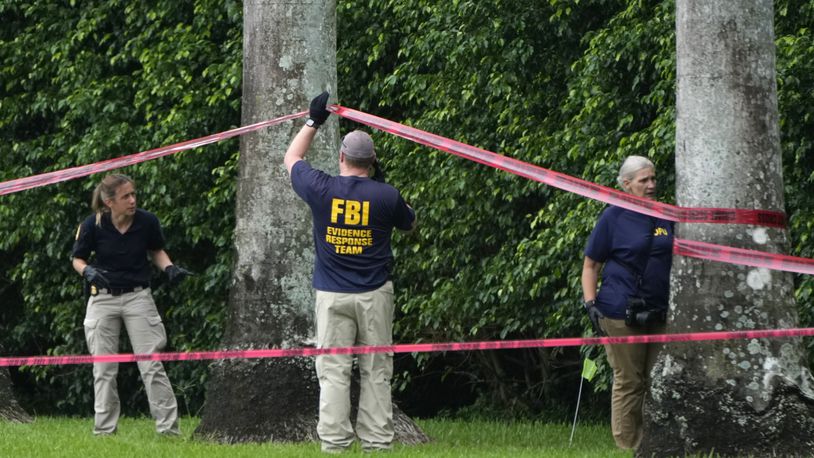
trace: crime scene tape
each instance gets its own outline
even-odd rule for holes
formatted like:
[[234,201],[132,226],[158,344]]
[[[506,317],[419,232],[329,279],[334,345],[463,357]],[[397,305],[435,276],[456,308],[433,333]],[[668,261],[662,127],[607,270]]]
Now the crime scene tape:
[[786,217],[784,212],[763,210],[715,208],[687,208],[658,202],[640,197],[527,163],[505,156],[372,115],[334,104],[334,111],[337,115],[421,144],[499,169],[573,193],[596,200],[645,214],[677,222],[695,223],[745,224],[782,228],[786,226]]
[[[330,109],[340,116],[430,147],[580,195],[649,215],[680,222],[728,223],[749,224],[773,227],[785,227],[785,214],[781,212],[741,209],[705,208],[687,208],[661,203],[629,194],[514,159],[359,111],[333,104]],[[50,172],[0,183],[0,195],[8,194],[115,169],[158,158],[237,136],[308,115],[307,110],[242,127],[130,155],[72,168]],[[686,240],[674,239],[674,254],[710,260],[814,275],[814,260],[809,259]]]
[[422,343],[381,346],[361,346],[322,348],[258,349],[190,352],[174,352],[142,354],[78,355],[19,357],[0,357],[0,367],[21,366],[66,365],[97,363],[115,363],[145,361],[198,361],[205,360],[297,357],[338,354],[408,353],[514,349],[611,344],[625,344],[691,342],[745,339],[800,337],[814,335],[814,328],[791,328],[787,329],[703,332],[607,337],[535,339],[521,340],[489,341],[446,343]]
[[704,242],[674,238],[673,253],[678,255],[733,264],[744,265],[805,274],[814,275],[814,260],[806,258],[731,247]]
[[[334,104],[333,110],[338,115],[409,140],[514,174],[586,197],[648,215],[685,223],[708,223],[749,224],[772,227],[785,227],[786,221],[784,212],[759,210],[712,208],[685,208],[653,201],[524,162],[369,114]],[[803,258],[674,238],[674,254],[708,260],[814,275],[814,260]]]
[[[759,338],[775,338],[814,335],[814,328],[796,328],[781,330],[732,331],[616,337],[572,338],[446,343],[405,344],[386,346],[236,350],[142,354],[84,355],[18,357],[0,357],[0,367],[17,366],[127,362],[151,360],[174,361],[311,356],[324,354],[406,353],[448,351],[489,350],[608,344],[658,343]],[[365,113],[336,105],[330,109],[343,117],[424,145],[580,195],[641,213],[679,222],[746,224],[785,228],[785,213],[761,210],[710,208],[685,208],[652,201],[491,152]],[[223,140],[304,116],[308,113],[301,112],[215,134],[131,155],[82,166],[21,178],[0,183],[0,195],[8,194],[127,166]],[[675,239],[674,253],[703,259],[803,273],[814,274],[814,260],[685,240]]]
[[305,116],[308,112],[296,113],[214,134],[130,155],[81,166],[11,180],[0,183],[0,195],[9,194],[29,189],[74,179],[123,167],[158,158],[241,135],[290,120]]
[[[369,114],[335,104],[333,112],[343,117],[418,143],[564,190],[586,197],[648,215],[685,223],[708,223],[749,224],[772,227],[785,227],[785,214],[781,212],[743,209],[705,208],[685,208],[653,201],[524,162]],[[674,238],[674,254],[708,260],[808,274],[814,274],[814,260],[803,258]]]
[[[786,215],[782,212],[764,210],[713,208],[685,208],[653,201],[514,159],[359,111],[337,105],[331,107],[337,115],[433,148],[453,154],[589,198],[642,213],[678,222],[694,223],[746,224],[774,227],[786,227]],[[199,138],[130,155],[81,166],[15,179],[0,183],[0,195],[8,194],[111,170],[158,158],[237,136],[304,116],[308,113],[304,111]]]
[[[752,224],[773,227],[785,227],[785,213],[757,210],[710,208],[684,208],[652,201],[514,159],[349,108],[335,105],[329,108],[340,116],[430,147],[453,154],[527,178],[587,197],[649,215],[682,222],[727,223]],[[115,169],[158,158],[237,136],[308,115],[307,110],[219,133],[130,155],[72,168],[12,180],[0,183],[0,195],[8,194]],[[797,257],[736,248],[706,243],[675,239],[674,254],[715,261],[781,270],[798,273],[814,274],[814,260]]]
[[[649,215],[679,222],[693,223],[745,224],[773,227],[786,227],[786,215],[782,212],[764,210],[713,208],[684,208],[639,197],[511,158],[359,111],[333,104],[330,108],[340,116],[430,147],[437,149],[586,197]],[[309,112],[303,111],[219,133],[130,155],[81,166],[15,179],[0,183],[0,195],[4,195],[107,171],[154,159],[237,136],[304,116]]]

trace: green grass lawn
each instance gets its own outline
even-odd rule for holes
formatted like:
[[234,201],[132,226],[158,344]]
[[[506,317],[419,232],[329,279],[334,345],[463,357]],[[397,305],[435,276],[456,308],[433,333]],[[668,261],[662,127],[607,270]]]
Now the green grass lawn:
[[[91,432],[92,418],[39,417],[31,424],[19,424],[0,422],[0,457],[70,457],[93,458],[130,457],[138,458],[177,457],[324,457],[317,443],[223,445],[192,440],[190,435],[200,421],[196,418],[183,418],[181,425],[184,435],[179,438],[165,438],[154,433],[152,420],[147,418],[121,418],[116,436],[94,437]],[[428,444],[417,446],[396,445],[388,457],[612,457],[628,457],[632,454],[616,450],[608,426],[578,425],[572,446],[569,446],[570,425],[529,422],[502,422],[443,420],[418,420],[419,424],[434,441]],[[356,444],[352,452],[346,452],[342,456],[362,454]]]

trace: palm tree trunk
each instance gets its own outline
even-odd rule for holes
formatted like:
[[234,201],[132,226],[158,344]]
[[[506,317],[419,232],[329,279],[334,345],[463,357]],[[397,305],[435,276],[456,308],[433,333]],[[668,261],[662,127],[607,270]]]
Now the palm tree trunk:
[[[677,0],[677,81],[676,160],[678,205],[693,207],[749,208],[784,211],[784,201],[776,90],[772,0],[693,1]],[[725,456],[802,456],[810,453],[814,444],[814,401],[806,351],[800,338],[780,340],[741,340],[669,345],[662,351],[652,373],[652,389],[645,403],[645,436],[638,452],[641,457],[713,453]],[[788,328],[798,323],[791,273],[676,257],[672,262],[670,332]],[[681,238],[778,253],[788,252],[788,230],[740,225],[681,224],[676,235]]]

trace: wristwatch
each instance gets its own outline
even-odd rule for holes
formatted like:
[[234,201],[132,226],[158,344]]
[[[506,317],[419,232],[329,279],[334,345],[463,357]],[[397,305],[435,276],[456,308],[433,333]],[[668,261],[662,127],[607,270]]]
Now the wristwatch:
[[318,126],[314,120],[310,118],[306,120],[305,125],[312,128],[317,129],[318,127]]
[[596,301],[594,300],[590,300],[588,301],[583,301],[583,305],[585,309],[589,309],[590,307],[594,306]]

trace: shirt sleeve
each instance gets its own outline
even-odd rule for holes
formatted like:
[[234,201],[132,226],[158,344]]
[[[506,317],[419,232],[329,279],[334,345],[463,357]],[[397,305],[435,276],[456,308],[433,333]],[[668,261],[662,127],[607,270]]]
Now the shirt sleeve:
[[152,251],[160,250],[165,247],[165,239],[160,222],[157,216],[150,214],[151,220],[149,225],[150,229],[147,241],[147,248]]
[[292,189],[307,203],[314,202],[317,196],[327,188],[327,180],[330,176],[319,170],[312,168],[310,164],[304,160],[300,160],[293,165],[291,172]]
[[610,254],[611,248],[611,233],[608,213],[606,210],[600,217],[589,238],[585,248],[584,255],[598,262],[606,262]]
[[396,220],[394,225],[399,229],[407,231],[411,229],[416,218],[415,211],[408,206],[401,195],[399,193],[395,220]]
[[72,257],[82,259],[87,261],[95,247],[95,235],[94,218],[88,218],[80,224],[76,231],[75,240],[72,251]]

